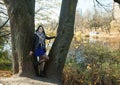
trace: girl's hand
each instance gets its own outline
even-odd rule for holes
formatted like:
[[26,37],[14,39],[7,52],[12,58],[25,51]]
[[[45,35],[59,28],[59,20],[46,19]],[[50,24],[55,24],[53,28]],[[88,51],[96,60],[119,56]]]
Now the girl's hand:
[[29,53],[30,57],[33,53],[33,51],[30,51]]

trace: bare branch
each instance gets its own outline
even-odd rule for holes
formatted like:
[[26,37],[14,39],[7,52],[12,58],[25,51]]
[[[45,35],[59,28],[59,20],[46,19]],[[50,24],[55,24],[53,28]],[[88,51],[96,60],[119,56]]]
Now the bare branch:
[[5,14],[3,15],[9,16],[7,14],[2,11],[0,11],[0,13]]
[[[53,26],[50,28],[54,30],[58,27],[58,23],[56,23],[55,26]],[[53,23],[54,23],[54,22],[53,21]]]
[[108,11],[105,7],[105,5],[101,4],[102,3],[97,0],[94,0],[96,1],[93,0],[94,4],[95,4],[95,1],[97,2],[98,6],[102,7],[104,10],[108,12]]
[[8,38],[8,36],[12,33],[7,33],[9,34],[0,35],[0,37]]
[[1,5],[4,5],[4,3],[2,2],[0,2]]
[[40,9],[36,10],[35,14],[36,14],[43,8],[38,8]]
[[6,8],[0,7],[1,10],[8,10]]
[[5,22],[0,28],[1,29],[6,25],[9,20],[9,17]]
[[0,15],[1,18],[8,19],[7,15],[6,17]]
[[58,26],[58,22],[54,28],[53,27],[54,31]]

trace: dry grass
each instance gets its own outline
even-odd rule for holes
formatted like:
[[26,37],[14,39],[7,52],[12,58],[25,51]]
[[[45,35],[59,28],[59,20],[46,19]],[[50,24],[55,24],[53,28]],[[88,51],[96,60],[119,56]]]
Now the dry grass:
[[0,70],[0,77],[11,77],[12,76],[12,72],[10,71]]

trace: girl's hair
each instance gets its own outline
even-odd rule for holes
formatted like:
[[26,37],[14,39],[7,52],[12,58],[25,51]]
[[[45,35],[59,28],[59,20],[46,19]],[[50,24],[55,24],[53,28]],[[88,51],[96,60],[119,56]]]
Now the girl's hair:
[[36,31],[36,32],[40,29],[38,28],[42,28],[44,35],[45,33],[44,29],[42,25],[39,25]]

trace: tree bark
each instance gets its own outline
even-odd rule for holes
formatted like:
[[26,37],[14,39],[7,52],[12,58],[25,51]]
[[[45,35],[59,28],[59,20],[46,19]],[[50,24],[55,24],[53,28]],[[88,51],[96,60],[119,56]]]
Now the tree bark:
[[62,77],[62,74],[66,59],[67,55],[70,45],[71,42],[73,37],[74,31],[74,26],[75,16],[77,1],[79,0],[63,0],[62,3],[60,16],[58,29],[57,31],[58,35],[55,40],[55,42],[54,42],[49,54],[50,60],[46,63],[44,71],[46,72],[48,77],[56,79],[61,81]]
[[114,0],[114,2],[116,2],[120,4],[120,0]]
[[[30,76],[34,74],[33,65],[32,67],[31,57],[28,55],[30,50],[31,50],[31,47],[33,42],[34,26],[34,14],[35,4],[35,0],[4,0],[5,3],[8,11],[8,13],[10,20],[11,33],[12,39],[12,43],[13,59],[13,63],[14,61],[13,67],[14,71],[12,72],[17,73],[19,71],[19,75],[22,76]],[[19,69],[18,68],[19,66]]]

